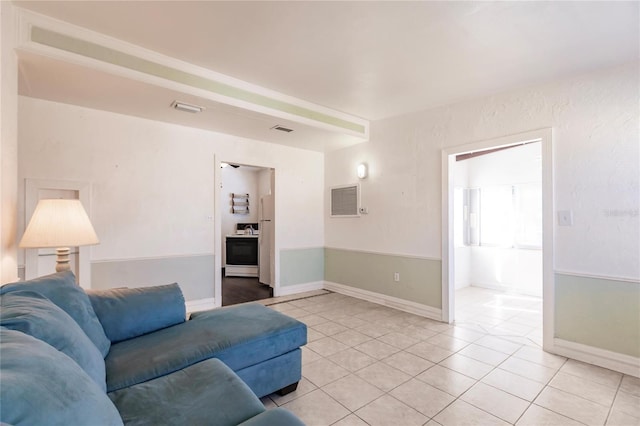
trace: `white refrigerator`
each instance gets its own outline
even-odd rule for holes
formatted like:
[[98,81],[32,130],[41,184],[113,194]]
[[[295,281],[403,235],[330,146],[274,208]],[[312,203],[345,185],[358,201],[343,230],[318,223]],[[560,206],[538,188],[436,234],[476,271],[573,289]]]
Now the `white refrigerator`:
[[273,287],[275,279],[274,262],[275,261],[272,250],[273,248],[274,204],[273,195],[266,195],[260,198],[259,219],[259,281],[264,284]]

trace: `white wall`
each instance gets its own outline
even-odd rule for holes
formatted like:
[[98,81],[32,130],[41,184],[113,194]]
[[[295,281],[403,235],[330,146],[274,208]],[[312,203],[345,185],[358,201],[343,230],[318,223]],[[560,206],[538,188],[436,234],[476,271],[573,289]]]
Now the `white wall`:
[[441,149],[547,127],[553,127],[556,209],[573,211],[574,223],[573,227],[556,227],[554,268],[558,271],[570,271],[609,277],[637,279],[640,275],[639,249],[640,220],[637,209],[640,204],[638,124],[639,118],[639,98],[638,63],[585,75],[372,123],[370,142],[326,154],[326,187],[355,181],[355,166],[364,160],[369,164],[370,177],[363,182],[362,201],[369,209],[368,216],[347,221],[326,219],[326,245],[332,247],[441,258]]
[[[276,230],[276,248],[322,246],[324,242],[323,207],[323,154],[128,116],[36,99],[19,97],[19,193],[23,199],[25,178],[53,179],[91,182],[91,218],[101,243],[91,249],[92,261],[123,259],[158,258],[220,253],[214,242],[214,209],[222,208],[214,198],[215,159],[276,169],[276,218],[280,225]],[[19,239],[24,229],[24,205],[19,206]]]

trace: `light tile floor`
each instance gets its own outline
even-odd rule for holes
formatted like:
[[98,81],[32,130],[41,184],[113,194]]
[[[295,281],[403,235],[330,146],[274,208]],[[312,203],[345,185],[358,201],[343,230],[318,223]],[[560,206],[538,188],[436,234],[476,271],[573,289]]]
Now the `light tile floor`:
[[272,395],[261,399],[267,407],[282,406],[294,412],[309,426],[334,425],[429,425],[595,425],[640,426],[640,379],[609,370],[546,353],[541,350],[541,299],[472,287],[456,292],[456,325],[448,325],[379,305],[335,293],[317,292],[304,299],[271,299],[262,303],[308,324],[308,344],[302,348],[303,377],[297,391],[283,397]]

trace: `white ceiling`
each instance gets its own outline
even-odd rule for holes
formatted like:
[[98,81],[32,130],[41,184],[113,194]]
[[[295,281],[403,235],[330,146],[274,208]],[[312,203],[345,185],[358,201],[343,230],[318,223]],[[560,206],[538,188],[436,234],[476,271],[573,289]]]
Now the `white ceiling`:
[[[43,2],[14,2],[19,6],[80,26],[282,93],[370,120],[375,120],[494,93],[639,59],[639,2],[278,2],[148,1],[110,2],[76,1],[69,2],[47,1]],[[46,97],[47,86],[56,83],[42,77],[38,71],[52,64],[30,57],[23,67],[21,76],[29,80],[30,96]],[[130,111],[134,108],[126,98],[122,102],[122,112],[144,117],[145,111]],[[146,86],[143,91],[155,99],[163,95]],[[89,100],[55,99],[64,102],[86,104]],[[82,91],[69,90],[70,98],[82,96]],[[209,126],[225,132],[221,123]],[[140,108],[148,109],[149,103],[141,102]],[[64,97],[62,92],[48,98]]]

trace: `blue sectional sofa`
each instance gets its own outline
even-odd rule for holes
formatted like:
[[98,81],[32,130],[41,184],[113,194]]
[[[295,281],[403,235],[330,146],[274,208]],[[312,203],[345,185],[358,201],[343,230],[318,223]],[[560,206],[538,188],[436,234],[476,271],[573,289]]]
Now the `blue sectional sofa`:
[[82,291],[71,272],[62,272],[32,280],[0,286],[0,421],[12,425],[169,425],[303,425],[292,413],[280,408],[266,410],[259,398],[274,392],[287,393],[295,389],[301,377],[301,346],[306,344],[306,325],[257,303],[193,313],[187,321],[183,296],[177,284],[137,289],[122,288],[104,291]]

